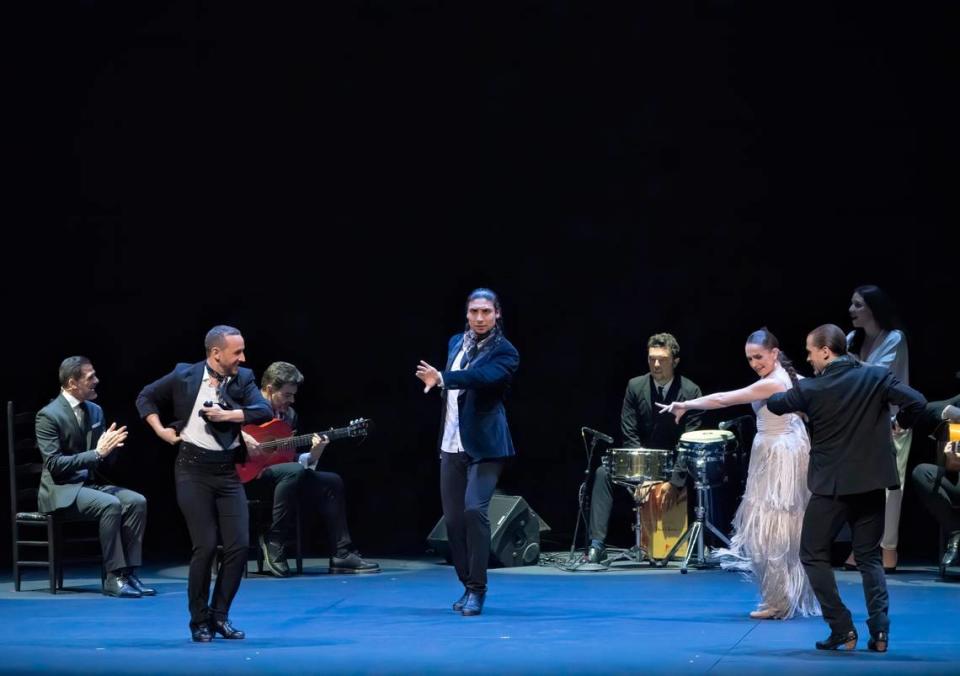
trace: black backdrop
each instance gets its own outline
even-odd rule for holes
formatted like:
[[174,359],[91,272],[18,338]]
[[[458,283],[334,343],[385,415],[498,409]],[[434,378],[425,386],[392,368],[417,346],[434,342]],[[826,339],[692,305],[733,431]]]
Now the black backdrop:
[[[745,335],[766,324],[799,361],[805,331],[827,321],[846,327],[849,293],[858,283],[879,283],[900,302],[910,338],[912,383],[933,399],[960,390],[955,323],[957,210],[947,186],[956,149],[956,111],[949,96],[956,13],[944,7],[777,7],[724,1],[607,7],[569,2],[342,2],[295,8],[240,2],[128,3],[89,1],[12,8],[12,76],[5,87],[12,112],[13,213],[5,229],[6,363],[3,398],[31,410],[57,394],[56,369],[63,356],[90,355],[102,381],[99,401],[109,416],[133,429],[115,477],[150,498],[148,552],[155,557],[186,557],[187,537],[172,494],[172,449],[162,445],[135,416],[135,392],[179,362],[201,360],[204,331],[218,322],[241,327],[255,372],[277,359],[292,361],[307,375],[298,404],[306,432],[363,415],[376,419],[376,433],[363,446],[331,446],[323,462],[347,481],[351,527],[360,547],[371,554],[418,553],[440,512],[435,451],[439,398],[422,395],[413,371],[418,359],[442,362],[447,337],[462,328],[464,295],[475,286],[491,286],[503,296],[506,328],[522,357],[508,412],[520,456],[502,486],[527,498],[566,543],[573,526],[582,463],[581,424],[616,433],[624,383],[645,370],[645,338],[655,331],[673,331],[682,345],[681,369],[707,392],[741,386],[752,380],[741,353]],[[906,499],[903,550],[932,555],[935,531],[912,498]],[[919,442],[910,464],[932,457],[932,447]]]

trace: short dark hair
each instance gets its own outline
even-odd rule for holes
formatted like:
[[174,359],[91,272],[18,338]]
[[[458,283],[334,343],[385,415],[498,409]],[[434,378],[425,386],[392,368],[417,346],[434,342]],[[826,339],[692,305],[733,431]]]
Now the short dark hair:
[[285,385],[290,384],[298,386],[304,381],[304,377],[300,371],[292,364],[284,361],[278,361],[269,365],[262,376],[261,383],[261,389],[265,389],[269,386],[276,390],[280,389]]
[[815,347],[818,348],[826,347],[839,357],[847,354],[847,348],[846,337],[841,328],[833,324],[824,324],[811,331],[808,335],[812,340]]
[[58,374],[61,387],[65,388],[71,378],[79,380],[82,374],[83,366],[91,363],[90,359],[84,356],[70,356],[63,360],[60,365]]
[[666,332],[654,334],[648,339],[647,348],[666,348],[670,351],[672,358],[679,358],[680,352],[680,347],[678,342],[672,334]]
[[204,341],[206,353],[209,354],[214,347],[222,348],[225,343],[225,337],[232,335],[242,335],[238,328],[226,325],[217,325],[208,331]]

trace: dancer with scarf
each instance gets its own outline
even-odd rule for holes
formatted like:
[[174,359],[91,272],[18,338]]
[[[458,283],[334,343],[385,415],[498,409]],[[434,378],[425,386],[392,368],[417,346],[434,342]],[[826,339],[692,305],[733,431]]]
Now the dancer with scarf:
[[469,294],[466,309],[467,325],[465,333],[454,335],[449,341],[446,368],[441,372],[423,360],[417,367],[415,375],[423,382],[425,394],[435,386],[440,388],[443,413],[439,438],[439,452],[441,463],[441,500],[454,566],[464,589],[463,595],[453,605],[453,610],[465,616],[481,615],[487,589],[487,568],[490,552],[489,504],[507,459],[515,454],[504,407],[505,396],[519,363],[519,353],[504,335],[499,297],[489,289],[479,288]]

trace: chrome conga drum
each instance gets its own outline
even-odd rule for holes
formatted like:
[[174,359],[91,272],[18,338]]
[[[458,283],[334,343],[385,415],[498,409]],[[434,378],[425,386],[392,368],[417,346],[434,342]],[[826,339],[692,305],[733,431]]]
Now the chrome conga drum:
[[620,448],[608,450],[602,461],[612,479],[633,483],[641,483],[651,481],[657,482],[669,479],[673,466],[674,452],[669,450],[640,448]]
[[727,466],[736,447],[736,440],[734,434],[727,430],[698,430],[681,435],[677,448],[677,462],[685,462],[688,471],[697,479],[707,484],[716,486],[727,480],[728,470]]

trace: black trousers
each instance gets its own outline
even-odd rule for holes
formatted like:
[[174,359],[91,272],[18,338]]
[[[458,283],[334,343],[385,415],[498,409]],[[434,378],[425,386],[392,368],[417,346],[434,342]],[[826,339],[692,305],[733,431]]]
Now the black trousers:
[[248,495],[272,499],[272,519],[270,528],[266,535],[266,539],[272,542],[282,544],[291,540],[295,532],[296,518],[300,496],[300,485],[305,469],[299,462],[279,463],[266,468],[259,477],[249,482],[245,487]]
[[912,476],[919,498],[926,508],[936,518],[942,529],[947,535],[960,531],[960,475],[956,472],[945,472],[943,468],[930,464],[920,464],[914,470]]
[[812,587],[822,608],[824,618],[835,633],[844,633],[854,628],[851,614],[840,598],[830,558],[831,544],[845,523],[850,524],[854,556],[861,575],[868,614],[867,624],[872,635],[889,629],[889,599],[882,563],[880,544],[884,529],[886,496],[884,488],[864,493],[838,496],[812,495],[804,515],[800,547],[800,558]]
[[303,474],[300,481],[301,504],[302,508],[318,515],[323,521],[327,538],[327,545],[331,556],[345,557],[354,549],[347,523],[344,482],[338,474],[307,469]]
[[[210,621],[226,619],[242,578],[247,559],[249,540],[249,519],[246,494],[232,463],[213,464],[192,462],[181,452],[176,461],[175,478],[178,504],[186,520],[192,543],[187,593],[191,624],[196,625]],[[212,596],[209,597],[211,570],[218,542],[218,530],[223,547],[223,557]]]
[[354,549],[347,525],[344,482],[338,474],[307,469],[299,463],[291,462],[270,466],[256,479],[247,484],[247,489],[253,494],[268,496],[272,491],[273,505],[273,520],[267,537],[271,542],[282,543],[292,540],[296,525],[295,518],[299,509],[304,510],[304,517],[309,518],[316,514],[324,521],[329,556],[346,556]]
[[487,570],[489,561],[491,533],[488,511],[490,502],[505,463],[505,459],[479,460],[473,459],[466,453],[451,453],[441,452],[441,496],[443,511],[453,562],[458,578],[467,590],[482,593],[487,590]]
[[591,494],[589,526],[590,531],[589,538],[603,542],[606,542],[609,521],[613,505],[613,486],[609,472],[602,464],[596,470]]
[[99,519],[99,536],[105,569],[112,573],[140,566],[142,561],[142,548],[146,522],[147,504],[144,496],[134,491],[116,486],[87,484],[81,488],[73,505],[62,510],[66,518],[81,516]]

